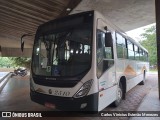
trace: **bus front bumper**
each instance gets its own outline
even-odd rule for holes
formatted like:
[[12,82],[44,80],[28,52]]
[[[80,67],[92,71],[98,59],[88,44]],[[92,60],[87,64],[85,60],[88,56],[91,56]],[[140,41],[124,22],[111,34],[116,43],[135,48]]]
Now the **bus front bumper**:
[[83,97],[79,98],[67,97],[62,97],[49,95],[36,92],[31,90],[30,93],[31,100],[35,102],[46,106],[46,103],[48,103],[53,106],[53,104],[55,108],[60,110],[67,111],[84,111],[97,112],[98,110],[98,93],[93,94]]

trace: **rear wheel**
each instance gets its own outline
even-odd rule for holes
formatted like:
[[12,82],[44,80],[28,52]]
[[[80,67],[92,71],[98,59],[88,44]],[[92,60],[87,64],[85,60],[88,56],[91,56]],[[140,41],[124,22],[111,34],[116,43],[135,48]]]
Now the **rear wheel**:
[[111,104],[116,107],[120,104],[120,103],[122,100],[123,93],[122,86],[121,82],[120,81],[119,86],[117,92],[117,96],[116,94],[117,99]]

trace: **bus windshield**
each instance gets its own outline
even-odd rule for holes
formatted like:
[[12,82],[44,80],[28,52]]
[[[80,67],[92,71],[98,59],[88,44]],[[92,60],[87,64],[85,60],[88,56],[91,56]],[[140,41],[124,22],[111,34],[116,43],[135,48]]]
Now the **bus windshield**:
[[75,27],[68,29],[62,30],[59,32],[49,32],[49,34],[44,34],[37,37],[37,40],[35,40],[34,48],[33,53],[33,58],[32,69],[34,74],[44,76],[56,76],[54,77],[63,76],[74,76],[88,71],[91,65],[91,53],[92,31],[91,27],[85,24],[77,27]]

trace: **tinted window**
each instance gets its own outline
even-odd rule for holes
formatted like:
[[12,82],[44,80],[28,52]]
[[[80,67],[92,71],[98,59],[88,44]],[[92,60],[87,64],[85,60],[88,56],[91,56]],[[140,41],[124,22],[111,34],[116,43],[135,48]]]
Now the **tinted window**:
[[[97,77],[99,78],[106,70],[112,66],[114,62],[113,59],[113,45],[107,45],[107,47],[105,47],[105,35],[106,35],[103,31],[99,30],[97,30]],[[107,36],[106,39],[107,41]]]
[[69,29],[65,31],[61,32],[55,32],[41,36],[39,38],[36,42],[34,48],[33,66],[33,70],[36,75],[51,76],[74,76],[82,73],[86,71],[90,68],[91,62],[91,41],[92,31],[90,27],[84,26],[86,27],[78,27],[74,29]]
[[117,57],[120,58],[127,58],[127,51],[126,46],[126,42],[125,38],[121,35],[117,33],[116,32],[116,37],[117,41],[116,39],[117,43],[116,42],[117,46]]

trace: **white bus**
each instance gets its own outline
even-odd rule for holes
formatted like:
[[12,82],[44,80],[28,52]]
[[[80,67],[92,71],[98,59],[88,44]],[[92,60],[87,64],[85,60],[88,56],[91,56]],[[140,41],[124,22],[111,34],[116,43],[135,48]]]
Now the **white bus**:
[[123,98],[125,100],[125,95],[127,91],[128,91],[138,84],[144,84],[145,80],[146,73],[149,68],[148,57],[148,53],[146,49],[129,37],[118,28],[114,25],[109,22],[106,18],[99,13],[95,11],[89,11],[85,12],[71,15],[61,18],[56,19],[43,24],[38,27],[35,37],[32,60],[31,71],[30,88],[30,92],[31,100],[40,104],[44,105],[48,107],[59,109],[65,111],[101,111],[107,106],[111,104],[118,106]]

